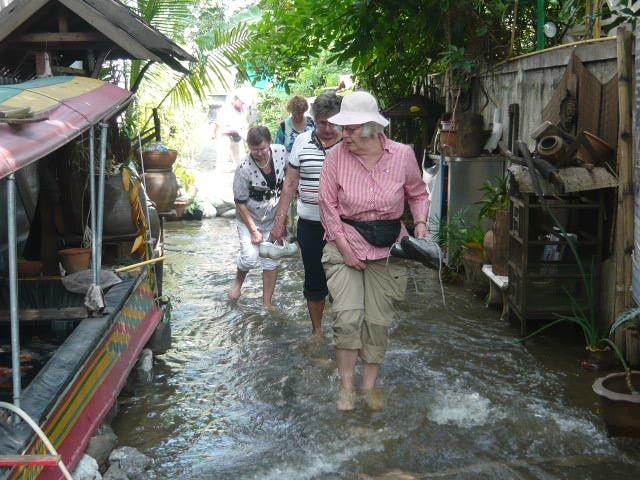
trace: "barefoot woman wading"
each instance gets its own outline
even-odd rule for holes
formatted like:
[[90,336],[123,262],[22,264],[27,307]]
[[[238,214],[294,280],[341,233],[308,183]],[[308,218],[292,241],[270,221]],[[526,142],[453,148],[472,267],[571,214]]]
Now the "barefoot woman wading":
[[326,278],[321,259],[325,242],[324,238],[325,232],[320,221],[320,214],[318,202],[319,179],[325,157],[342,139],[341,132],[326,119],[339,112],[342,97],[332,93],[325,93],[318,96],[312,106],[312,111],[315,121],[315,128],[299,135],[293,145],[288,161],[289,165],[271,236],[275,240],[282,239],[286,236],[285,222],[289,205],[298,192],[297,210],[299,217],[297,228],[297,236],[301,251],[305,275],[303,293],[306,300],[314,338],[322,338],[322,321],[326,297],[328,293]]
[[250,153],[241,163],[235,172],[233,188],[236,207],[238,216],[237,225],[240,243],[240,249],[236,262],[237,267],[236,276],[228,294],[229,300],[236,301],[241,295],[241,288],[250,269],[261,267],[263,272],[263,303],[268,309],[273,307],[272,300],[277,277],[278,260],[259,257],[259,244],[268,239],[273,223],[286,169],[286,149],[281,145],[272,145],[270,132],[267,127],[257,126],[250,129],[247,135],[247,141]]
[[320,181],[320,213],[327,240],[322,259],[326,272],[328,287],[336,314],[333,326],[336,357],[341,383],[337,406],[339,410],[351,410],[355,407],[354,369],[359,355],[363,360],[362,389],[365,401],[371,409],[381,409],[383,404],[375,388],[380,366],[384,361],[388,340],[388,329],[394,313],[393,302],[404,297],[406,285],[405,268],[394,258],[387,259],[391,245],[408,234],[400,219],[407,200],[416,225],[414,235],[419,238],[427,235],[426,221],[428,206],[428,197],[413,150],[408,146],[389,140],[382,132],[388,121],[379,114],[376,99],[367,92],[356,92],[344,97],[339,114],[328,119],[331,123],[343,126],[343,142],[328,154],[323,166]]

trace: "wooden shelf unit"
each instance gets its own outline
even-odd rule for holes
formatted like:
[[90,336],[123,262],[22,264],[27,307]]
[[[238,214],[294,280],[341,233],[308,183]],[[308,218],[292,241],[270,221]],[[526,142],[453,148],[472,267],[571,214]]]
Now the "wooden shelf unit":
[[[574,301],[582,307],[587,307],[588,301],[582,275],[574,254],[553,220],[536,195],[519,193],[511,196],[510,217],[509,264],[509,309],[520,322],[521,336],[526,334],[528,320],[554,320],[559,315],[572,315]],[[602,256],[604,213],[604,190],[598,190],[585,193],[548,196],[544,198],[551,211],[559,220],[568,234],[574,234],[577,248],[588,281],[592,282],[597,303]]]

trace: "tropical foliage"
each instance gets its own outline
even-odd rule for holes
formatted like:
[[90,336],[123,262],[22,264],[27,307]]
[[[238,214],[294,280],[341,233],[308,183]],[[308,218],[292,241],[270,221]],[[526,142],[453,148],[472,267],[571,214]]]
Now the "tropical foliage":
[[[261,0],[259,5],[263,11],[263,19],[255,27],[257,39],[250,57],[257,72],[285,82],[294,77],[301,68],[316,61],[320,52],[329,51],[331,61],[350,66],[361,85],[373,91],[385,101],[390,102],[410,94],[416,85],[424,82],[429,74],[450,71],[454,81],[460,84],[478,67],[487,67],[507,57],[529,52],[536,48],[537,1],[528,0],[405,0],[401,2],[390,0],[335,0],[329,3],[312,0]],[[561,41],[570,28],[599,17],[600,11],[586,17],[585,2],[581,0],[545,0],[545,18],[559,25],[559,34],[548,42],[549,47]]]
[[174,105],[193,105],[196,100],[204,101],[207,95],[218,83],[228,88],[228,70],[232,69],[246,79],[243,56],[246,48],[250,46],[251,34],[245,24],[240,24],[230,27],[225,26],[223,14],[217,6],[195,0],[131,0],[129,4],[133,10],[145,20],[167,36],[182,44],[187,44],[196,59],[195,63],[189,65],[190,73],[186,74],[174,71],[167,66],[147,61],[133,60],[125,73],[126,82],[133,92],[137,91],[145,81],[151,90],[164,92],[164,96],[160,99],[159,106],[168,100]]
[[435,232],[433,236],[434,240],[447,252],[447,264],[450,269],[455,270],[459,270],[462,264],[463,247],[481,251],[483,249],[484,231],[480,225],[476,223],[472,223],[467,220],[468,215],[468,211],[465,209],[457,212],[449,218],[443,220],[435,219],[434,222]]
[[480,206],[479,214],[479,219],[487,218],[490,219],[495,220],[497,211],[499,211],[508,209],[510,200],[508,190],[509,175],[508,173],[502,176],[496,177],[494,181],[486,180],[480,190],[483,192],[483,198],[478,202]]

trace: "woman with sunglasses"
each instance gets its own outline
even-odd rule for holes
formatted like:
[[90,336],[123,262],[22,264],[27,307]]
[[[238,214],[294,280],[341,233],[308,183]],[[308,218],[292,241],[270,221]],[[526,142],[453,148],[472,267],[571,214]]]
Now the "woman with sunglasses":
[[237,226],[240,242],[240,250],[236,261],[237,269],[235,279],[228,293],[228,298],[233,301],[238,300],[241,295],[241,289],[248,272],[261,266],[263,273],[263,305],[268,308],[273,308],[272,299],[277,278],[278,260],[259,256],[259,244],[268,239],[274,220],[286,170],[286,150],[284,146],[271,143],[271,134],[266,126],[254,126],[247,132],[248,154],[236,169],[233,186],[234,197],[237,215]]

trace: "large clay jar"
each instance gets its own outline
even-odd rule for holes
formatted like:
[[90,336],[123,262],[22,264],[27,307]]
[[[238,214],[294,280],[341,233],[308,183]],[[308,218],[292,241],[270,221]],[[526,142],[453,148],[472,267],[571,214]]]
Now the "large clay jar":
[[177,156],[177,150],[168,150],[166,151],[145,151],[142,153],[143,163],[145,171],[150,170],[171,170],[172,166],[176,160]]
[[160,213],[171,211],[178,192],[178,185],[176,177],[172,171],[152,170],[147,170],[144,175],[145,183],[149,198],[156,204],[157,211]]
[[[122,174],[119,173],[105,178],[104,205],[103,234],[107,236],[135,235],[139,230],[134,222],[130,200],[130,192],[125,191],[122,182]],[[156,210],[151,206],[149,206],[150,223],[152,236],[157,239],[159,228],[159,219]],[[144,198],[144,189],[138,184],[138,193],[140,198]],[[90,202],[88,192],[85,197],[85,205],[89,205]]]
[[78,171],[70,170],[64,175],[60,175],[60,199],[64,224],[64,232],[78,235],[82,235],[85,226],[89,217],[90,206],[89,195],[89,189],[87,179],[87,175]]
[[[137,233],[137,228],[133,220],[132,211],[129,197],[129,193],[124,190],[122,179],[122,173],[117,174],[105,178],[104,207],[104,224],[103,231],[105,235],[128,235]],[[142,194],[142,190],[137,193]]]

